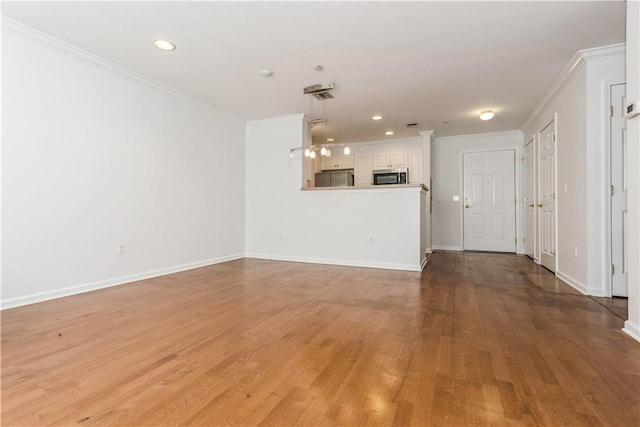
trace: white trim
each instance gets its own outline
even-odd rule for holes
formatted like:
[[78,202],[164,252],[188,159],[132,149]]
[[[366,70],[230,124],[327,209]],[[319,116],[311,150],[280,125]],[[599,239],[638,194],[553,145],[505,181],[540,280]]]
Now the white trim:
[[621,43],[612,45],[580,50],[574,55],[569,64],[563,71],[550,88],[525,122],[520,129],[528,129],[541,115],[545,111],[581,68],[589,61],[625,53],[625,43]]
[[0,26],[4,29],[31,41],[65,54],[82,59],[147,85],[227,119],[245,125],[245,121],[233,116],[229,115],[214,108],[203,101],[188,95],[156,81],[127,68],[109,61],[101,57],[68,43],[44,33],[12,19],[2,16]]
[[459,246],[453,246],[437,245],[433,245],[433,250],[455,251],[463,252],[463,248]]
[[581,293],[585,295],[588,295],[587,290],[587,286],[583,284],[577,280],[572,277],[565,274],[559,271],[556,272],[556,277],[566,283],[570,286],[577,290]]
[[439,141],[444,140],[444,141],[453,139],[457,140],[464,139],[472,139],[492,137],[506,136],[515,135],[523,135],[522,131],[518,129],[514,130],[502,131],[492,132],[480,133],[460,135],[444,136],[435,138],[435,141]]
[[165,268],[113,278],[95,282],[67,287],[50,291],[42,292],[0,301],[0,310],[8,309],[55,299],[120,285],[156,277],[198,268],[244,258],[244,254],[236,254],[232,255]]
[[635,340],[640,342],[640,325],[638,325],[634,323],[629,320],[626,320],[622,329],[623,332],[630,336]]
[[602,133],[602,140],[605,146],[605,152],[602,159],[603,165],[603,186],[601,194],[605,194],[603,206],[603,223],[599,230],[603,233],[603,242],[605,242],[605,257],[601,280],[602,280],[604,296],[608,297],[612,297],[612,276],[610,268],[612,264],[612,244],[613,237],[611,233],[612,227],[612,222],[611,209],[612,209],[610,188],[612,184],[611,177],[611,151],[612,147],[611,118],[608,109],[612,104],[611,94],[614,86],[624,85],[626,90],[626,82],[613,83],[603,80],[601,82],[601,89],[604,93],[604,102],[602,106],[605,110],[601,116],[603,120]]
[[428,142],[432,142],[435,138],[435,130],[427,130],[425,131],[419,131],[418,134],[424,139],[428,139]]
[[342,266],[371,268],[408,271],[421,272],[424,265],[416,264],[409,264],[387,263],[339,259],[323,258],[319,258],[279,255],[255,253],[247,253],[245,257],[251,258],[291,262],[296,262],[316,264],[337,265]]
[[287,121],[302,120],[308,120],[302,112],[297,114],[289,115],[285,116],[281,116],[263,119],[251,120],[246,122],[246,126],[251,126],[258,125],[274,123]]
[[425,251],[426,254],[430,254],[432,253],[432,249],[431,248],[427,248]]
[[601,59],[608,59],[609,56],[625,55],[626,51],[626,42],[616,44],[592,48],[583,49],[579,51],[582,57],[587,61]]
[[586,63],[580,52],[579,52],[574,55],[569,64],[553,84],[549,90],[544,96],[539,104],[535,108],[529,117],[521,127],[523,129],[528,129],[533,123],[539,119],[541,115],[545,112],[554,100]]

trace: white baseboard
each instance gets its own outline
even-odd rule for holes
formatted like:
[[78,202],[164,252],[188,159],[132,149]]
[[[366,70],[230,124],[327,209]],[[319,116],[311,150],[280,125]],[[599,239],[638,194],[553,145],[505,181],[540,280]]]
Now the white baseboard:
[[437,250],[454,251],[463,251],[463,248],[458,246],[451,246],[437,245],[433,245],[433,250]]
[[430,248],[426,249],[425,252],[426,254],[430,254],[432,253],[432,249]]
[[635,340],[640,342],[640,326],[629,320],[626,320],[624,326],[621,330],[630,336]]
[[118,277],[90,283],[43,292],[23,296],[0,301],[0,310],[18,307],[41,302],[83,293],[133,282],[160,276],[203,267],[224,262],[243,258],[245,254],[237,254],[228,256],[206,260],[155,270]]
[[247,253],[246,258],[252,258],[281,261],[334,265],[371,268],[408,271],[421,272],[424,265],[416,264],[384,263],[363,261],[337,259],[323,258],[318,258],[291,256],[267,254],[255,253]]
[[587,286],[583,284],[577,280],[559,271],[556,272],[556,277],[557,277],[561,280],[580,292],[585,295],[589,295],[587,293]]

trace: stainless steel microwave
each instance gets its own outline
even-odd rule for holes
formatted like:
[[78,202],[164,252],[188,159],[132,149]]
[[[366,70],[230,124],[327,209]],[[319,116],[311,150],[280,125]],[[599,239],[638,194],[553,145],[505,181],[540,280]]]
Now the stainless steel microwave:
[[373,173],[373,184],[376,185],[407,184],[408,180],[408,168],[394,168],[396,169],[374,170]]

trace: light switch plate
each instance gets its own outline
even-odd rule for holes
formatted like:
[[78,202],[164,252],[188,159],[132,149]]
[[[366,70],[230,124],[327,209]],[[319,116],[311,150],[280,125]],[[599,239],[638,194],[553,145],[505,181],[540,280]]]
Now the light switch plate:
[[453,201],[455,202],[459,202],[460,200],[460,196],[458,195],[453,195]]

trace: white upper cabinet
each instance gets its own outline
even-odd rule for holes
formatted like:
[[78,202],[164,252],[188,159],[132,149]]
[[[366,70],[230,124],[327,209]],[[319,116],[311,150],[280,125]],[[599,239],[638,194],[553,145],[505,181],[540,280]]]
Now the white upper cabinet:
[[321,170],[331,170],[350,169],[354,169],[354,159],[352,155],[347,156],[341,155],[343,156],[321,157]]
[[423,183],[423,169],[422,171],[423,158],[422,160],[423,155],[422,151],[418,151],[414,152],[410,152],[408,157],[409,157],[408,163],[409,163],[408,167],[409,177],[409,183],[414,184],[419,183]]
[[381,169],[402,168],[406,168],[408,165],[407,158],[407,154],[406,150],[401,152],[390,152],[378,153],[374,155],[374,169],[377,170]]
[[355,161],[354,174],[355,186],[359,186],[372,185],[373,155],[363,155],[361,156],[356,156]]

